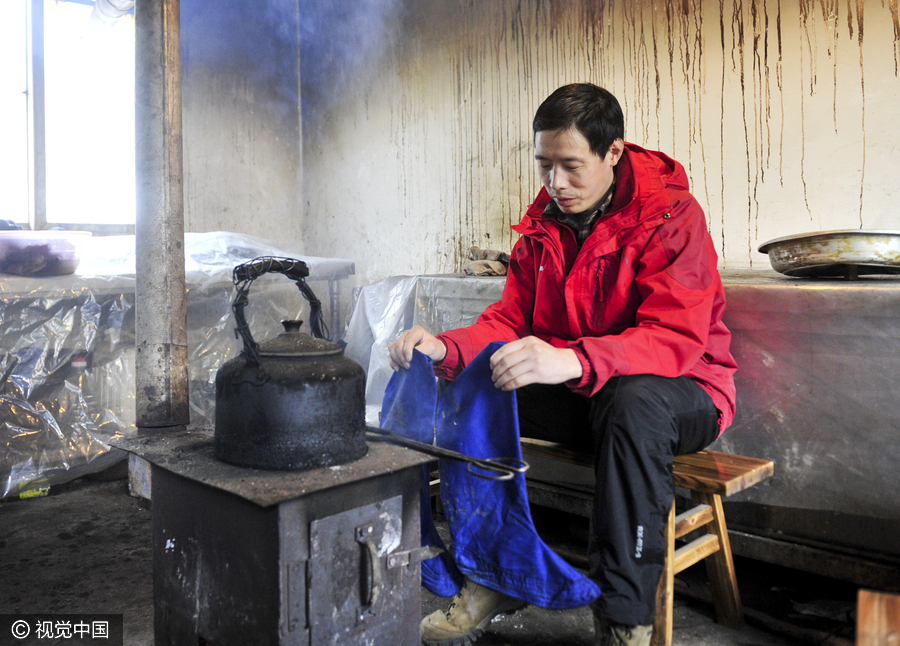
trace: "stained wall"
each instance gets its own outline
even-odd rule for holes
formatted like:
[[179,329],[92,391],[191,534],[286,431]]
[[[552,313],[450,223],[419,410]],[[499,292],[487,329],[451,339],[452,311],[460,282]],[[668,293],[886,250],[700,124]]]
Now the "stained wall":
[[586,80],[608,87],[620,100],[626,113],[626,139],[670,153],[685,165],[725,268],[768,268],[768,259],[756,251],[759,244],[775,237],[818,230],[900,228],[900,129],[898,125],[900,39],[897,0],[736,0],[667,2],[663,0],[567,0],[362,0],[349,8],[322,7],[317,0],[300,0],[304,219],[302,235],[305,254],[354,258],[360,285],[391,275],[454,272],[470,246],[509,250],[517,237],[510,229],[539,188],[532,155],[530,122],[535,108],[556,86]]

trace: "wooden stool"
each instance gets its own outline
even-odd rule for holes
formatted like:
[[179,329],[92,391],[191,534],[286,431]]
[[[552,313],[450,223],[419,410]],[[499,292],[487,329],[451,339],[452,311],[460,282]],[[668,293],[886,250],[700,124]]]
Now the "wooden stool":
[[900,643],[900,595],[863,589],[859,589],[858,594],[857,609],[856,646],[890,646]]
[[[775,469],[772,461],[707,450],[676,457],[674,463],[674,486],[690,490],[693,508],[676,516],[674,501],[670,511],[666,533],[667,551],[664,569],[657,592],[657,610],[651,645],[656,646],[671,646],[672,637],[674,575],[705,558],[714,603],[719,623],[736,628],[743,623],[743,614],[721,499],[748,488],[771,476]],[[593,456],[566,449],[558,444],[522,437],[522,448],[524,460],[547,459],[593,469]],[[567,492],[565,488],[538,482],[528,482],[529,496],[537,503],[575,497],[565,510],[590,516],[592,493],[575,489]],[[676,549],[674,541],[699,528],[701,535]]]

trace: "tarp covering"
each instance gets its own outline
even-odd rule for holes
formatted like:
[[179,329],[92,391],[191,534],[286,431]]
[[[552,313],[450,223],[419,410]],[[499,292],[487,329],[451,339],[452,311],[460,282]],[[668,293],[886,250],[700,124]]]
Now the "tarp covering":
[[[0,374],[7,374],[0,385],[0,498],[56,485],[104,468],[125,457],[109,444],[114,438],[135,435],[134,236],[94,237],[75,275],[48,277],[0,276]],[[304,260],[310,268],[309,284],[327,307],[329,282],[339,280],[355,272],[351,260],[299,256],[260,238],[227,232],[185,234],[185,257],[191,420],[191,426],[214,423],[215,377],[218,367],[241,351],[241,342],[235,338],[231,303],[234,292],[230,273],[236,264],[264,255],[287,256]],[[254,283],[246,313],[257,342],[281,332],[280,320],[306,316],[306,303],[293,282],[277,274],[263,276]]]

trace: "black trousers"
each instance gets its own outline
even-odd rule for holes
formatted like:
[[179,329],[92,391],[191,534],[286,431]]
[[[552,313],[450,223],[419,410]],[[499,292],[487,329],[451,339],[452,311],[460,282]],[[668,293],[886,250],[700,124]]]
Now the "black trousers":
[[516,391],[521,435],[565,444],[594,454],[596,482],[589,548],[590,577],[600,585],[601,595],[592,608],[597,616],[626,625],[652,625],[655,614],[655,597],[665,558],[664,530],[673,498],[673,460],[676,455],[695,452],[709,445],[718,436],[718,412],[708,394],[688,377],[666,378],[648,374],[613,378],[591,399],[572,393],[565,385],[531,385]]

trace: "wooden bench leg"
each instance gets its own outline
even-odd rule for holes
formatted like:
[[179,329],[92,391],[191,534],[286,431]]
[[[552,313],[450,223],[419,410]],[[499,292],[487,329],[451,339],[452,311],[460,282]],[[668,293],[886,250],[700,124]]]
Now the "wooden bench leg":
[[674,500],[670,511],[665,532],[666,554],[663,572],[658,587],[656,599],[656,615],[653,627],[653,634],[651,640],[651,646],[671,646],[673,625],[674,589],[674,551],[675,529],[675,508]]
[[730,544],[720,495],[696,491],[692,491],[692,500],[694,504],[706,504],[711,507],[714,519],[712,523],[705,525],[705,531],[716,534],[719,541],[720,549],[705,559],[711,591],[717,617],[719,623],[732,628],[739,628],[743,622],[742,606],[734,568]]
[[858,594],[857,607],[856,646],[881,646],[900,643],[900,595],[863,589],[859,589]]

